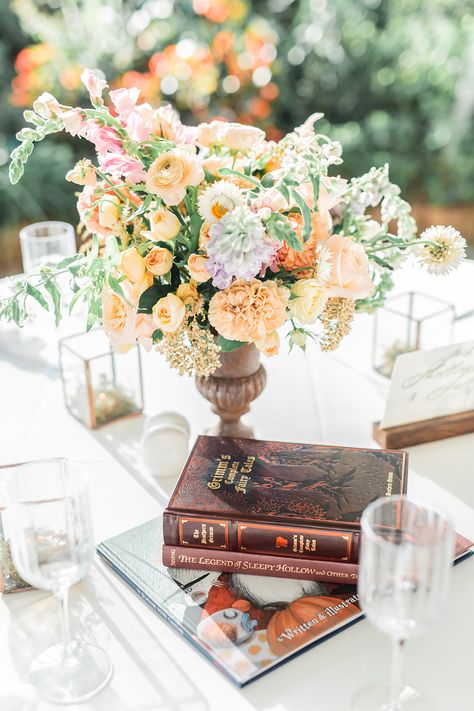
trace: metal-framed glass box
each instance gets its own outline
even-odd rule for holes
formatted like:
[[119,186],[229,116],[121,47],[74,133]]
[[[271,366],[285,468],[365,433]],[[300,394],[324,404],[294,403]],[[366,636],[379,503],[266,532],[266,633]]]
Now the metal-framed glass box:
[[104,331],[97,329],[86,333],[81,333],[63,338],[59,344],[60,368],[66,407],[73,416],[89,428],[94,429],[122,417],[143,413],[143,388],[142,367],[139,346],[135,344],[127,353],[115,353],[111,347],[107,336]]

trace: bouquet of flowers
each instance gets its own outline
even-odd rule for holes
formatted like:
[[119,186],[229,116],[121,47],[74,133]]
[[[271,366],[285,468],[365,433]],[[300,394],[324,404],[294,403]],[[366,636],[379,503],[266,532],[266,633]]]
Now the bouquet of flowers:
[[20,324],[28,315],[28,299],[34,299],[46,309],[52,305],[58,322],[62,314],[59,275],[69,272],[74,293],[69,310],[80,300],[88,304],[87,328],[100,321],[116,350],[125,351],[138,341],[150,349],[154,344],[181,373],[211,374],[219,365],[219,353],[250,343],[269,356],[279,352],[279,330],[286,322],[289,344],[304,347],[308,336],[318,342],[323,350],[335,349],[348,331],[355,311],[372,311],[381,305],[392,284],[391,273],[411,250],[432,273],[445,273],[459,264],[465,253],[465,241],[453,227],[433,226],[418,239],[409,204],[400,198],[398,187],[389,181],[387,166],[348,181],[329,172],[342,162],[340,144],[317,132],[318,113],[277,143],[267,140],[261,128],[216,120],[193,127],[183,125],[172,107],[139,103],[139,89],[132,88],[109,91],[107,105],[102,96],[108,84],[96,73],[85,69],[82,78],[90,94],[91,108],[78,108],[62,105],[49,93],[42,94],[24,116],[34,127],[21,129],[17,137],[21,143],[13,152],[9,173],[13,184],[20,179],[35,142],[54,132],[63,130],[92,142],[97,152],[97,166],[84,158],[65,177],[82,187],[77,203],[82,228],[92,235],[88,251],[15,282],[10,295],[0,303],[0,316]]

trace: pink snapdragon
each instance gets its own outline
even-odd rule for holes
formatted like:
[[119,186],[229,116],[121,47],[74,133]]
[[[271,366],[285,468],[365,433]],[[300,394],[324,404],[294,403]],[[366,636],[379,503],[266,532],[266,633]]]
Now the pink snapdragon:
[[99,164],[102,172],[110,174],[112,177],[117,178],[123,177],[128,181],[135,183],[142,182],[146,179],[146,172],[142,164],[139,159],[127,155],[123,153],[107,153],[99,155]]
[[137,102],[140,94],[140,89],[136,87],[127,89],[125,88],[118,89],[110,92],[109,96],[113,104],[119,119],[123,125],[126,125],[128,119],[131,113],[135,111]]
[[89,93],[92,104],[97,105],[103,105],[102,92],[108,86],[107,82],[97,73],[89,69],[84,69],[81,75],[81,79]]
[[57,112],[63,122],[65,130],[72,136],[84,136],[87,129],[87,123],[81,109],[77,108],[72,108],[62,112]]
[[99,155],[109,152],[123,154],[124,152],[121,139],[119,135],[115,129],[107,126],[102,126],[94,120],[87,120],[83,134],[88,140],[94,144]]

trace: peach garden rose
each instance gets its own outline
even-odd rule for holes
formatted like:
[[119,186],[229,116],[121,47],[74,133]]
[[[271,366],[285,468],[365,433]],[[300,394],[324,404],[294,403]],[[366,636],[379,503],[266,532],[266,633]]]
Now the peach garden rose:
[[155,276],[162,276],[170,271],[173,264],[173,255],[167,248],[156,246],[150,250],[145,258],[145,266],[148,271]]
[[374,291],[374,285],[369,274],[369,260],[362,245],[354,243],[352,239],[339,234],[335,234],[328,238],[325,244],[331,255],[331,272],[326,286],[329,296],[340,297],[346,297],[352,299],[363,299],[371,296]]
[[185,306],[182,300],[174,294],[170,293],[158,301],[153,308],[153,319],[156,327],[166,333],[171,333],[177,330],[182,324],[185,314]]

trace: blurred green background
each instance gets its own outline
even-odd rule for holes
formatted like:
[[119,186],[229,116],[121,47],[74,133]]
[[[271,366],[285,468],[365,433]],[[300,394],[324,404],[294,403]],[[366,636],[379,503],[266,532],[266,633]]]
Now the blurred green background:
[[51,137],[35,149],[24,178],[15,188],[9,185],[7,174],[8,155],[16,143],[15,134],[23,124],[22,113],[42,91],[49,91],[63,102],[78,105],[87,99],[79,77],[84,66],[102,69],[113,87],[140,85],[144,99],[155,105],[164,100],[174,102],[185,122],[196,123],[217,115],[261,126],[275,140],[317,110],[325,113],[322,129],[344,144],[343,175],[359,175],[372,166],[390,162],[392,179],[400,184],[404,195],[414,203],[414,212],[421,229],[433,222],[451,223],[474,241],[474,3],[470,0],[166,0],[12,0],[0,6],[0,274],[16,273],[21,267],[17,232],[22,224],[47,218],[77,222],[73,185],[64,181],[65,172],[90,149],[86,143],[63,136]]

